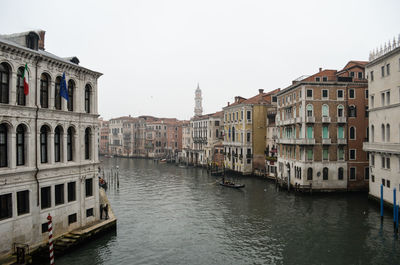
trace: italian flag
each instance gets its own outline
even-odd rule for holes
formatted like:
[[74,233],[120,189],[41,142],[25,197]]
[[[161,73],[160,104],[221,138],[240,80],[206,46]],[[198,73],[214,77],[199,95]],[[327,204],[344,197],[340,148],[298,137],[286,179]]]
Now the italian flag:
[[27,95],[28,95],[29,91],[29,80],[28,67],[26,63],[25,66],[24,71],[22,77],[24,81],[24,94]]

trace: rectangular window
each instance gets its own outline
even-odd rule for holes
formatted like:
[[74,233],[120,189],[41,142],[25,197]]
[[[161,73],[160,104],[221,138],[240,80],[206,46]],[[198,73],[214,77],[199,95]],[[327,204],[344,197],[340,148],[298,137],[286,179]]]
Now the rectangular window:
[[385,73],[385,66],[382,66],[381,69],[381,77],[384,77]]
[[68,216],[68,223],[69,225],[76,222],[77,220],[77,214],[75,213]]
[[343,126],[338,126],[338,137],[339,139],[343,139],[344,137],[344,130]]
[[89,197],[93,195],[93,178],[88,178],[90,179],[86,179],[85,182],[86,193],[86,197]]
[[371,181],[374,182],[375,182],[375,176],[373,175],[371,175]]
[[350,77],[354,77],[355,76],[355,72],[350,72]]
[[17,192],[17,209],[18,215],[29,213],[30,209],[29,204],[29,190],[27,190],[23,191]]
[[42,187],[41,190],[41,209],[50,208],[51,206],[51,188],[50,186],[48,187]]
[[356,158],[356,150],[354,149],[350,149],[349,152],[349,159],[351,160],[355,160]]
[[0,220],[2,220],[13,217],[12,216],[12,194],[11,193],[7,194],[0,195]]
[[87,209],[86,212],[86,217],[90,217],[94,215],[93,212],[93,208],[89,208],[91,209]]
[[386,168],[389,169],[390,169],[390,157],[387,157],[386,160]]
[[247,132],[247,142],[250,142],[251,138],[250,140],[251,136],[250,132]]
[[307,152],[307,160],[313,160],[313,150],[312,149],[308,149]]
[[382,178],[382,185],[385,186],[386,186],[386,182],[385,179]]
[[370,96],[370,105],[372,109],[374,106],[374,96]]
[[386,71],[387,69],[386,74],[389,75],[390,75],[390,64],[387,64],[386,67]]
[[365,92],[365,99],[368,99],[368,89],[366,89]]
[[251,111],[247,111],[247,120],[251,120]]
[[339,147],[338,150],[338,160],[342,160],[343,162],[344,158],[344,151],[343,147]]
[[321,136],[325,139],[329,138],[328,133],[328,126],[323,126],[323,136]]
[[390,180],[386,180],[388,181],[386,183],[388,188],[390,188]]
[[55,205],[65,204],[64,203],[64,184],[57,184],[59,185],[55,185]]
[[362,72],[358,72],[358,79],[362,79],[363,77],[363,73]]
[[343,99],[344,95],[343,97],[343,90],[337,90],[337,99]]
[[328,160],[329,158],[329,149],[328,148],[324,148],[323,151],[323,160]]
[[327,82],[328,81],[326,76],[325,75],[322,79],[323,82]]
[[313,130],[312,126],[308,126],[307,129],[307,137],[308,139],[312,139],[313,137]]
[[367,166],[365,169],[364,178],[365,180],[369,180],[369,169]]
[[323,91],[322,89],[322,98],[327,99],[328,97],[328,90],[324,89]]
[[320,82],[320,77],[317,77],[315,78],[316,82]]
[[355,90],[354,89],[350,89],[349,92],[349,98],[354,99],[355,97]]
[[356,180],[356,168],[355,167],[351,167],[350,170],[350,180]]
[[312,98],[313,94],[312,92],[313,92],[311,89],[307,89],[307,90],[306,94],[307,98]]
[[370,156],[371,166],[375,166],[375,155],[371,154]]
[[382,156],[381,159],[381,164],[382,168],[385,168],[385,157]]
[[48,223],[46,222],[44,223],[42,223],[41,228],[42,229],[42,233],[44,233],[48,232]]
[[385,93],[381,93],[381,105],[384,106],[385,104]]
[[373,81],[374,81],[374,73],[372,70],[370,73],[370,80]]

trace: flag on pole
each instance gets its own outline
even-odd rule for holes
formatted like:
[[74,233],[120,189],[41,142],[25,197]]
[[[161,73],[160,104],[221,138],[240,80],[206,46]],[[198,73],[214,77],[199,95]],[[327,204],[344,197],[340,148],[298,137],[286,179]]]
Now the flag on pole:
[[29,77],[28,68],[27,64],[25,64],[24,71],[22,77],[24,84],[24,94],[27,95],[28,95],[29,91]]
[[68,101],[69,100],[67,86],[65,77],[65,73],[64,71],[62,78],[60,86],[60,96],[64,98]]

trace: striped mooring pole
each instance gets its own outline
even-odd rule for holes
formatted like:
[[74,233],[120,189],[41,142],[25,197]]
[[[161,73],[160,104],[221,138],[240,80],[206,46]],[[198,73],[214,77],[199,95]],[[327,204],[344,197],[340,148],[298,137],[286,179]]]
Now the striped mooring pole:
[[50,265],[54,265],[54,254],[53,241],[52,224],[52,218],[50,214],[49,214],[47,218],[48,222],[49,241],[49,249],[50,261]]

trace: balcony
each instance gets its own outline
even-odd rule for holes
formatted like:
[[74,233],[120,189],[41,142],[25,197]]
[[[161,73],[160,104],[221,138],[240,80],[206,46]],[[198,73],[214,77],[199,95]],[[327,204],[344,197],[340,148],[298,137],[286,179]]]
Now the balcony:
[[279,138],[278,140],[277,138],[277,143],[282,144],[296,144],[296,140],[295,139],[287,138]]
[[322,144],[325,145],[330,145],[331,143],[331,139],[329,138],[323,138],[322,140]]
[[400,143],[390,143],[372,142],[364,142],[363,145],[363,150],[366,151],[384,152],[386,153],[399,154],[400,152]]
[[330,123],[331,122],[331,118],[329,117],[322,117],[322,123]]
[[347,118],[345,117],[337,117],[337,123],[346,123],[347,122]]
[[315,139],[313,138],[309,139],[305,138],[301,139],[296,140],[296,143],[300,145],[314,145],[315,143]]
[[302,117],[297,117],[295,118],[296,122],[297,123],[302,123]]
[[337,141],[338,144],[341,145],[346,145],[347,143],[347,139],[343,138],[338,138]]
[[313,116],[311,117],[306,117],[306,123],[315,123],[315,117]]

